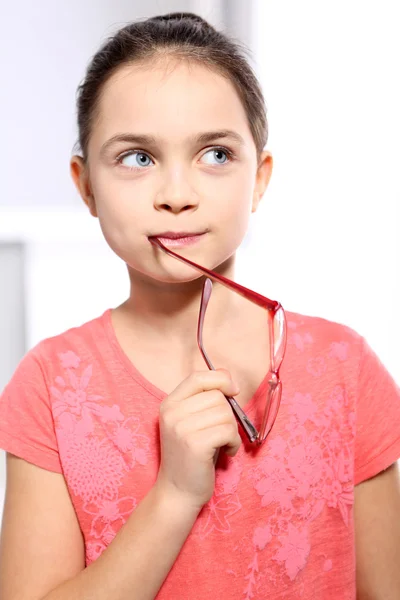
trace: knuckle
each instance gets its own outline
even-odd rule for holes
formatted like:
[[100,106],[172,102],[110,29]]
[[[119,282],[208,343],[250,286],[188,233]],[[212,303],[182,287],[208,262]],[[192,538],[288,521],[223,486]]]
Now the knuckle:
[[165,428],[169,429],[173,428],[175,420],[175,418],[174,414],[170,409],[166,408],[162,409],[160,409],[160,422]]
[[200,390],[204,390],[207,388],[206,383],[207,376],[207,372],[202,371],[198,370],[196,370],[191,373],[191,378],[193,382],[193,386],[197,389]]
[[232,410],[224,398],[224,403],[219,405],[218,408],[219,415],[221,419],[222,420],[226,423],[231,424],[233,423],[232,418]]
[[224,431],[225,433],[229,438],[231,440],[236,437],[237,432],[237,428],[234,424],[230,422],[231,423],[226,423],[224,426]]
[[230,383],[232,380],[232,376],[229,370],[227,369],[222,369],[221,368],[220,373],[222,373],[223,377],[226,382],[226,383]]
[[230,430],[232,434],[232,435],[236,440],[236,438],[238,434],[238,428],[236,422],[230,424]]
[[176,422],[173,427],[174,433],[176,438],[181,440],[185,439],[185,433],[186,431],[185,426],[185,422],[182,420]]
[[213,389],[210,394],[214,402],[215,401],[219,405],[223,406],[227,405],[227,402],[225,397],[223,393],[218,389]]
[[197,381],[203,381],[204,378],[207,373],[206,371],[200,370],[194,370],[192,373],[192,378],[196,380]]

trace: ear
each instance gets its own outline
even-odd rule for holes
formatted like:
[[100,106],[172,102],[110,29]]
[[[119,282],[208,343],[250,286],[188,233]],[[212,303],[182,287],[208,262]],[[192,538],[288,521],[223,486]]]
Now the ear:
[[263,151],[261,155],[257,170],[255,186],[253,195],[252,208],[252,212],[255,212],[257,210],[259,203],[265,192],[269,182],[272,173],[273,163],[273,159],[271,153],[268,151]]
[[90,185],[89,174],[89,170],[87,165],[79,155],[75,155],[71,158],[70,165],[70,173],[77,189],[83,200],[88,207],[92,216],[97,217],[97,214],[95,202]]

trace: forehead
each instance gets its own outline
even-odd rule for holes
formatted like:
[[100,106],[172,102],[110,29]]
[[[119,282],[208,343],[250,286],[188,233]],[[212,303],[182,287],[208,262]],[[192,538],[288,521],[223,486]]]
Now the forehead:
[[119,69],[105,84],[98,104],[98,117],[95,129],[92,133],[99,143],[118,132],[135,132],[152,134],[178,141],[197,131],[205,129],[235,129],[246,139],[251,140],[251,135],[244,107],[234,86],[230,80],[210,69],[194,63],[170,61],[156,65],[127,65]]

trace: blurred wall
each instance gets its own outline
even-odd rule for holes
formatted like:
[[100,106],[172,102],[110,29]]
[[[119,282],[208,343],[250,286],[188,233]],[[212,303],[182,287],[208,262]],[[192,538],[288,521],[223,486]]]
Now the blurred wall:
[[25,294],[25,244],[21,242],[4,242],[0,242],[0,280],[1,284],[0,303],[0,388],[1,390],[26,349]]
[[[26,348],[25,297],[24,243],[0,242],[0,366],[0,391],[11,375],[24,352]],[[5,466],[4,453],[0,449],[0,515],[1,517],[2,502],[5,478]]]

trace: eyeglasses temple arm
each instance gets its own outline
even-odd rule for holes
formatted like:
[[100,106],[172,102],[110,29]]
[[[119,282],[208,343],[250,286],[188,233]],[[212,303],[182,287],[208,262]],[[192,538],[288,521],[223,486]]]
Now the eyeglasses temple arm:
[[[210,370],[215,370],[203,346],[202,333],[205,314],[212,290],[212,283],[210,279],[206,279],[203,286],[198,325],[197,335],[198,345],[204,359]],[[241,425],[250,442],[253,443],[258,439],[259,435],[256,429],[240,406],[234,398],[225,395],[225,397],[229,403],[237,419]]]
[[274,300],[271,300],[262,295],[231,280],[190,260],[180,255],[168,248],[156,237],[149,237],[149,241],[154,245],[159,247],[165,252],[170,255],[193,267],[209,277],[209,278],[218,282],[258,305],[271,310],[276,310],[281,306],[279,302]]

